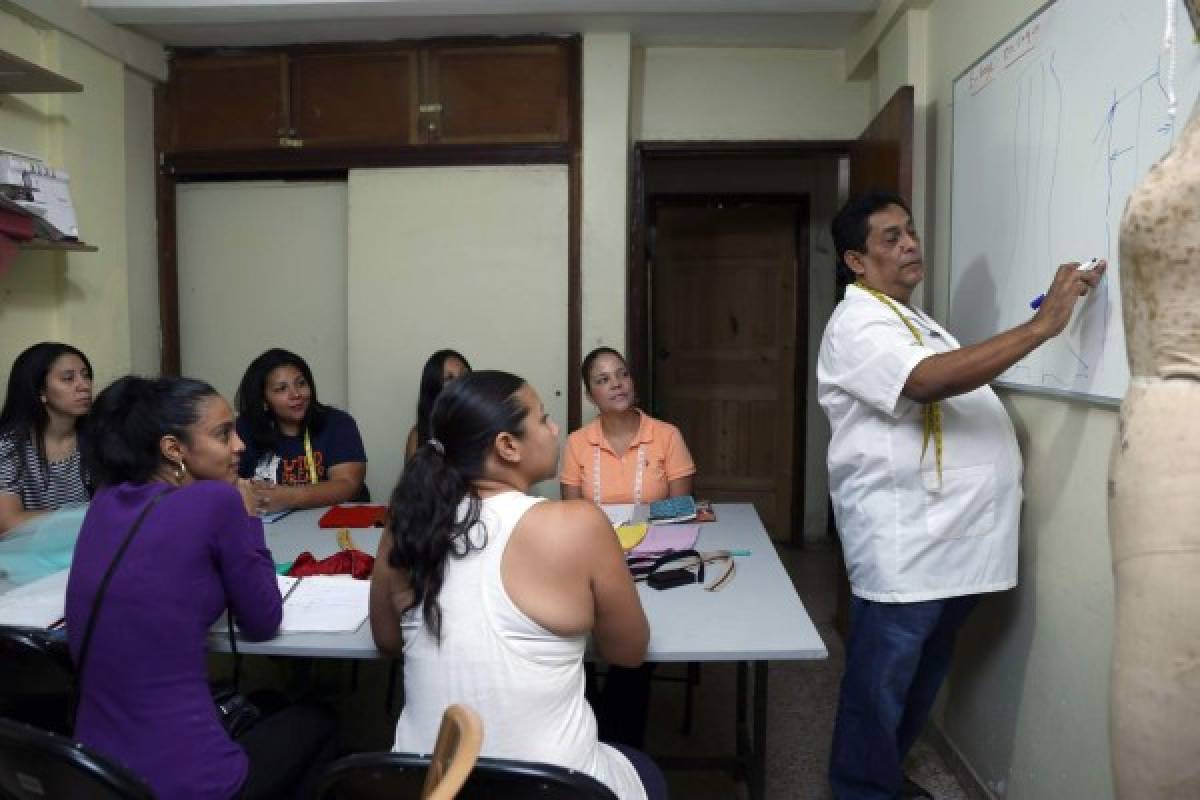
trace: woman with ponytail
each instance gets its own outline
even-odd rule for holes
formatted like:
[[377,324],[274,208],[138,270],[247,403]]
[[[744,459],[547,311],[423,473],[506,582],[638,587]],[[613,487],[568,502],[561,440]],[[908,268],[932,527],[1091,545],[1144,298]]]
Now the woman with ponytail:
[[260,519],[249,514],[249,493],[237,488],[237,464],[244,447],[236,433],[231,408],[208,384],[184,378],[145,379],[129,376],[118,380],[97,396],[82,441],[83,461],[98,487],[80,531],[67,588],[66,615],[69,642],[79,675],[75,738],[141,774],[160,798],[268,797],[289,789],[306,771],[329,738],[330,724],[314,709],[291,707],[257,724],[237,743],[229,738],[218,717],[209,686],[205,653],[209,628],[229,609],[245,639],[260,640],[274,636],[281,621],[282,603]]
[[589,635],[598,654],[610,663],[636,667],[645,656],[650,631],[611,525],[600,510],[587,501],[550,502],[526,494],[532,485],[556,475],[559,433],[532,387],[510,373],[481,370],[448,383],[433,406],[429,439],[416,450],[391,498],[389,526],[381,540],[371,586],[371,626],[380,651],[403,657],[406,704],[397,725],[395,750],[431,753],[445,706],[464,702],[480,713],[486,733],[482,755],[554,764],[585,772],[610,787],[621,800],[666,797],[663,775],[643,753],[598,742],[595,718],[584,697],[583,655]]

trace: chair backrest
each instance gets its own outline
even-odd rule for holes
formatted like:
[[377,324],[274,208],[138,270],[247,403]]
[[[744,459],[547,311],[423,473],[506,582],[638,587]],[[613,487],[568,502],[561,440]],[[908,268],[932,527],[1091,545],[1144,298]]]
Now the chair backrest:
[[53,734],[10,720],[0,719],[0,797],[16,800],[45,800],[49,798],[87,798],[91,800],[153,800],[154,796],[149,787],[136,775],[67,738]]
[[[616,800],[616,795],[607,787],[588,775],[558,766],[485,757],[477,760],[473,769],[456,796],[460,800]],[[430,762],[429,757],[402,753],[364,753],[343,758],[330,765],[318,781],[317,800],[409,800],[420,797]]]
[[0,717],[13,719],[62,735],[70,734],[69,718],[74,688],[74,668],[65,642],[42,629],[7,626],[0,626],[0,696]]
[[483,737],[483,723],[476,711],[465,705],[456,704],[448,707],[444,712],[421,796],[423,800],[453,800],[469,776],[481,749]]

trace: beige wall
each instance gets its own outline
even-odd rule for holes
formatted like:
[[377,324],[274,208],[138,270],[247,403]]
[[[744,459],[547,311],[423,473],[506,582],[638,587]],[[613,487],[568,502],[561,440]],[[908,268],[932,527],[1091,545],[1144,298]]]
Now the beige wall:
[[[127,193],[129,128],[144,124],[147,84],[134,85],[132,98],[124,64],[77,39],[50,28],[38,27],[0,11],[0,48],[60,73],[84,85],[82,94],[0,95],[0,145],[36,155],[68,171],[82,238],[100,248],[97,253],[23,252],[6,275],[0,276],[0,367],[5,373],[15,354],[37,340],[60,339],[77,345],[87,353],[102,384],[130,370],[132,364],[129,268],[131,231],[143,230],[144,214]],[[134,143],[133,150],[144,150],[144,145]]]
[[[351,170],[348,189],[349,375],[350,407],[360,426],[370,459],[367,481],[374,499],[386,502],[401,470],[405,438],[414,423],[421,368],[431,352],[448,347],[461,351],[476,369],[498,369],[516,373],[534,385],[552,418],[564,425],[566,406],[566,331],[567,183],[565,166],[494,167]],[[557,483],[552,481],[538,486],[538,492],[557,497]]]
[[158,373],[161,365],[162,338],[158,289],[158,257],[156,216],[153,83],[132,71],[125,70],[125,171],[126,229],[129,277],[128,282],[131,370],[136,373],[149,375]]
[[[1112,586],[1106,512],[1106,484],[1109,450],[1116,424],[1115,411],[1016,392],[1003,397],[1016,425],[1025,463],[1025,500],[1021,529],[1020,587],[988,598],[965,629],[954,669],[937,716],[948,739],[994,795],[1023,800],[1112,797],[1107,741],[1107,686],[1112,623]],[[952,106],[952,80],[970,64],[1042,5],[1041,0],[937,0],[925,11],[910,11],[885,34],[878,49],[878,101],[885,100],[890,88],[908,80],[917,85],[918,125],[927,124],[927,141],[918,151],[915,182],[926,194],[922,205],[928,214],[924,227],[930,276],[925,287],[927,303],[941,320],[947,316]]]
[[[583,44],[583,146],[581,267],[582,289],[582,355],[601,344],[625,351],[625,332],[627,236],[629,226],[628,195],[630,136],[631,36],[626,33],[585,34]],[[594,409],[581,392],[582,413],[586,420],[594,414]]]
[[321,401],[345,409],[347,402],[347,190],[344,182],[311,182],[257,181],[183,184],[177,187],[177,234],[180,311],[181,365],[184,374],[209,381],[231,401],[249,361],[270,347],[282,347],[303,356],[312,369]]
[[842,52],[792,49],[651,47],[639,50],[634,89],[633,129],[636,140],[843,139],[856,138],[866,125],[871,98],[871,81],[849,81],[844,78]]

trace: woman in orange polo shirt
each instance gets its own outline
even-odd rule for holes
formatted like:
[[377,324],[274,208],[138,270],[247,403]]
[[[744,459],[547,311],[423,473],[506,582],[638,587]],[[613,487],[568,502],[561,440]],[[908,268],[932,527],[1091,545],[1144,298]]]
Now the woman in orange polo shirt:
[[571,433],[568,438],[560,472],[562,499],[586,498],[596,503],[649,503],[669,497],[690,495],[696,468],[681,434],[675,426],[647,415],[637,408],[634,383],[623,356],[612,348],[600,347],[590,352],[583,361],[582,374],[584,385],[600,413],[591,423]]
[[[559,475],[563,499],[585,498],[597,503],[648,503],[674,496],[691,495],[696,467],[679,431],[675,426],[652,417],[637,409],[635,386],[623,356],[612,348],[600,347],[590,352],[582,362],[582,379],[591,399],[600,412],[595,420],[569,435]],[[600,739],[637,748],[644,746],[653,662],[635,668],[609,667],[602,691],[595,704]]]

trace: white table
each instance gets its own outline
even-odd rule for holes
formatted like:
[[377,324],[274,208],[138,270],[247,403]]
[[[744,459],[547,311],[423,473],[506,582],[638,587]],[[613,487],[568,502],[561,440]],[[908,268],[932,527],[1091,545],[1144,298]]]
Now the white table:
[[[766,743],[767,665],[769,661],[824,659],[829,655],[751,504],[719,504],[715,506],[718,522],[702,524],[697,550],[749,550],[751,555],[737,558],[737,575],[723,591],[709,593],[697,584],[659,592],[639,583],[639,591],[651,628],[648,662],[737,662],[737,771],[746,775],[752,798],[763,797]],[[355,632],[331,634],[285,634],[264,642],[246,642],[239,638],[238,651],[245,653],[294,656],[359,659],[381,658],[373,643],[368,623]],[[317,527],[320,510],[296,512],[265,527],[267,542],[278,562],[290,561],[307,549],[319,560],[337,551],[336,531]],[[382,529],[355,529],[351,532],[357,547],[374,555]],[[213,650],[229,651],[228,642],[223,633],[209,638]],[[749,672],[753,664],[752,697]]]

